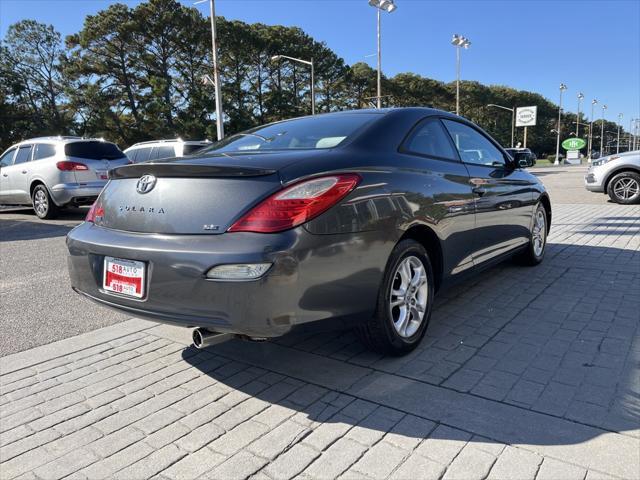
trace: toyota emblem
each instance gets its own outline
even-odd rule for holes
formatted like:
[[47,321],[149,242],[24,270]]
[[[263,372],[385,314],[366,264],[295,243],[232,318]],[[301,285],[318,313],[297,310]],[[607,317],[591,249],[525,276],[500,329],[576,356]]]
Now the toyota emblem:
[[136,187],[137,192],[141,194],[149,193],[155,186],[158,179],[154,176],[148,174],[141,177],[138,181]]

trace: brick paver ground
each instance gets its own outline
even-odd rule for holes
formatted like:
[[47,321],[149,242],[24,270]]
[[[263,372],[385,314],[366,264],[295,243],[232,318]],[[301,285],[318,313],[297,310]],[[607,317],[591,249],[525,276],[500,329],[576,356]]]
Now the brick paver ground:
[[2,358],[0,382],[0,479],[45,479],[156,478],[363,479],[555,479],[640,478],[640,206],[555,204],[552,234],[545,262],[535,269],[503,264],[439,296],[425,341],[416,352],[402,358],[387,358],[365,351],[352,334],[289,335],[274,342],[259,344],[232,340],[199,352],[188,346],[188,331],[136,319]]

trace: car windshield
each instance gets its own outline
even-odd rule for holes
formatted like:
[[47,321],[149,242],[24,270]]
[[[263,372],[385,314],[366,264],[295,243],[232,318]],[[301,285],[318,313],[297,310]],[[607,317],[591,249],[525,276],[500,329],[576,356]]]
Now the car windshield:
[[97,141],[87,141],[83,142],[79,142],[69,143],[65,145],[65,156],[77,157],[96,160],[101,159],[116,159],[124,157],[125,155],[115,144],[107,142]]
[[198,153],[212,153],[273,150],[326,149],[336,147],[358,130],[379,117],[379,114],[357,113],[353,114],[325,115],[313,117],[307,117],[280,122],[249,130],[229,137]]

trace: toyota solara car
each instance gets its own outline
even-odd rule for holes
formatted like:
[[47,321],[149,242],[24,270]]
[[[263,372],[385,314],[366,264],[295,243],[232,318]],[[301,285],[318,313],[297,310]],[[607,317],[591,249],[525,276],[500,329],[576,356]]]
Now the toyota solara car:
[[74,290],[99,303],[139,317],[194,329],[194,344],[203,347],[214,334],[229,333],[260,341],[300,328],[338,323],[356,328],[366,345],[384,353],[403,354],[414,348],[425,334],[436,292],[475,271],[515,255],[525,264],[536,265],[543,259],[551,217],[550,199],[538,179],[525,171],[491,137],[467,120],[441,111],[423,108],[339,112],[273,123],[228,138],[190,157],[122,166],[110,171],[110,180],[84,221],[67,236],[70,276]]

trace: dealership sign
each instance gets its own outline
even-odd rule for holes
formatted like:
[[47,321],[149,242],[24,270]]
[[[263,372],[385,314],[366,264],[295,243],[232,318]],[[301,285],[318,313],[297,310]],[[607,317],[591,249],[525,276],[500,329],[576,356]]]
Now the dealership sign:
[[585,147],[586,146],[586,142],[584,139],[580,138],[568,138],[562,142],[562,145],[563,149],[570,151],[571,150],[579,150]]
[[516,110],[516,127],[527,127],[536,125],[537,115],[537,106],[529,106],[527,107],[518,107]]

